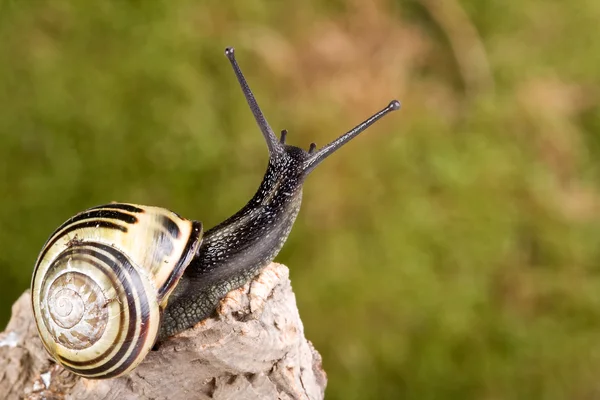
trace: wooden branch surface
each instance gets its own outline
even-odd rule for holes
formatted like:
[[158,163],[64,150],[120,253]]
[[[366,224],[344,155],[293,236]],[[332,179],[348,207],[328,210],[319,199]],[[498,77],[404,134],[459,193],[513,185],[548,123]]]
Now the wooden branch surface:
[[32,316],[29,292],[25,292],[13,306],[11,319],[5,331],[0,334],[0,393],[7,399],[124,399],[187,399],[291,399],[315,400],[323,398],[327,380],[319,354],[305,337],[303,327],[289,280],[289,271],[284,265],[273,263],[264,269],[253,281],[230,293],[221,301],[216,315],[163,343],[159,350],[151,352],[143,363],[127,376],[106,380],[87,380],[72,374],[52,362],[39,340]]

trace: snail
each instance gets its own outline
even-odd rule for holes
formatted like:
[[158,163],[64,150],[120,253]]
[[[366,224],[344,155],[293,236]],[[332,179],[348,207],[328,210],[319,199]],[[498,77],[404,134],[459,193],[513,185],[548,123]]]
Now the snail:
[[72,217],[54,231],[44,245],[35,264],[31,286],[31,298],[37,330],[44,346],[53,359],[67,369],[86,378],[99,379],[116,377],[130,372],[142,361],[153,346],[209,317],[216,309],[219,302],[229,291],[244,285],[274,259],[286,241],[300,209],[303,183],[308,175],[326,158],[385,115],[401,107],[397,99],[340,137],[320,149],[312,142],[308,151],[286,144],[287,131],[283,130],[278,140],[259,107],[237,63],[232,47],[225,51],[253,115],[267,143],[269,154],[268,167],[257,192],[243,208],[220,224],[204,232],[202,222],[185,219],[164,208],[125,203],[112,203],[88,209]]

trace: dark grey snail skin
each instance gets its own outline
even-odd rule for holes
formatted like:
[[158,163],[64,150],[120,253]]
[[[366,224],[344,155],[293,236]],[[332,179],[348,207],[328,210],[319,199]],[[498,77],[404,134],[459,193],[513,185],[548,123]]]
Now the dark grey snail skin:
[[308,151],[285,144],[286,131],[282,131],[279,141],[262,113],[235,59],[233,49],[229,48],[224,52],[230,61],[252,112],[266,140],[269,151],[268,167],[261,184],[253,198],[237,213],[205,233],[199,250],[172,294],[162,317],[159,341],[191,327],[212,314],[219,302],[229,291],[244,285],[275,258],[289,235],[301,205],[303,183],[310,172],[327,157],[350,140],[389,112],[400,109],[400,104],[396,99],[380,111],[331,143],[318,150],[313,142]]

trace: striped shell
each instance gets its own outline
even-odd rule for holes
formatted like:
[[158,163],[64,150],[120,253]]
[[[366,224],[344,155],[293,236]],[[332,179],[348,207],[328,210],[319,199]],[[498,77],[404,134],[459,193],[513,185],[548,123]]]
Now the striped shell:
[[90,378],[108,378],[125,374],[137,366],[151,349],[159,332],[161,312],[167,304],[168,297],[178,282],[199,246],[202,238],[202,226],[200,222],[186,220],[163,208],[117,203],[113,203],[89,209],[71,218],[54,232],[43,248],[35,266],[32,282],[32,304],[37,327],[44,346],[55,360],[74,373]]

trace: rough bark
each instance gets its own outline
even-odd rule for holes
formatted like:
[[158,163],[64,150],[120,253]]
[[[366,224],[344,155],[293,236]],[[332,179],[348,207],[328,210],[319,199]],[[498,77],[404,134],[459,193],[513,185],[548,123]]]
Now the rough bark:
[[0,334],[0,393],[8,399],[272,399],[323,399],[327,379],[321,365],[321,357],[306,338],[288,277],[289,271],[284,265],[274,263],[267,267],[251,282],[227,295],[221,302],[215,316],[164,342],[158,351],[151,352],[143,363],[127,376],[106,380],[88,380],[74,375],[52,362],[39,340],[32,316],[29,292],[24,293],[13,306],[11,319],[5,331]]

